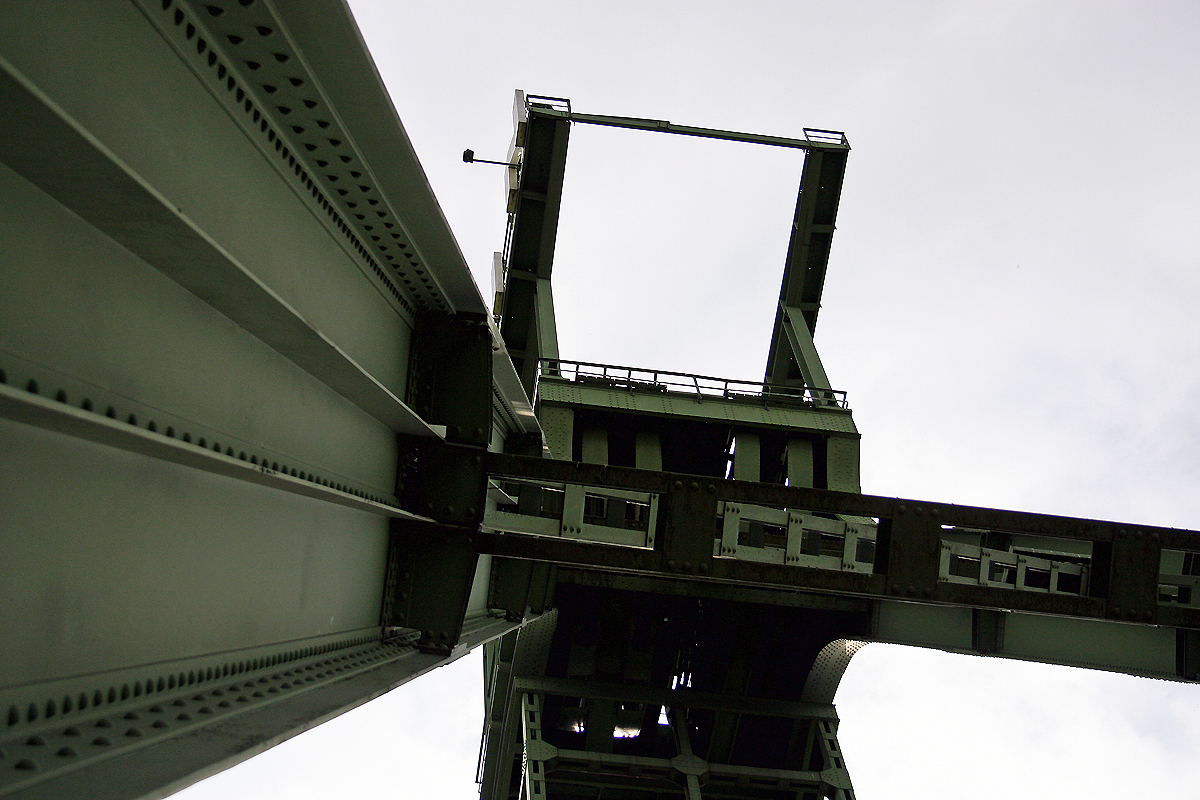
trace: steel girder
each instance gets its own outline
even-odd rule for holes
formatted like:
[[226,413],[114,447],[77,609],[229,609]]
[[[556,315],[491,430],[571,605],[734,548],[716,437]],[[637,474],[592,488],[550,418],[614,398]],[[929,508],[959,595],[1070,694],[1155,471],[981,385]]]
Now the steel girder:
[[[493,481],[515,476],[557,486],[572,484],[655,494],[663,510],[653,548],[625,547],[569,536],[533,536],[507,530],[482,534],[482,550],[498,556],[551,562],[562,566],[654,580],[825,593],[884,602],[887,613],[904,607],[974,609],[985,616],[968,614],[966,650],[996,652],[997,620],[988,611],[1019,613],[1023,625],[1029,625],[1026,615],[1061,617],[1104,624],[1110,632],[1139,628],[1164,631],[1171,640],[1172,668],[1144,671],[1182,679],[1195,679],[1194,638],[1200,627],[1200,607],[1163,596],[1163,551],[1200,553],[1200,532],[935,503],[625,468],[489,454],[485,463]],[[876,520],[879,531],[869,571],[820,568],[722,557],[713,544],[721,505],[727,502]],[[989,560],[1003,573],[1013,564],[1013,576],[960,578],[950,565],[956,531],[994,532],[1016,542],[1016,552],[1069,552],[1085,544],[1090,566],[1090,582],[1052,590],[1016,580],[1019,556],[1003,559],[994,540]],[[1114,646],[1133,646],[1137,633],[1125,638],[1114,634]],[[1067,570],[1080,559],[1064,555]],[[1118,653],[1111,668],[1122,669]]]
[[[347,8],[341,3],[134,2],[122,3],[15,2],[0,10],[0,334],[0,578],[7,600],[0,612],[0,794],[32,797],[161,795],[254,754],[517,627],[486,614],[487,556],[439,557],[462,543],[462,520],[482,510],[449,509],[437,486],[396,485],[412,442],[450,442],[462,483],[493,436],[538,434],[529,403],[507,364],[493,380],[494,342],[485,307]],[[433,558],[458,594],[445,603],[405,598],[405,565]],[[455,373],[440,347],[453,343],[471,367]]]

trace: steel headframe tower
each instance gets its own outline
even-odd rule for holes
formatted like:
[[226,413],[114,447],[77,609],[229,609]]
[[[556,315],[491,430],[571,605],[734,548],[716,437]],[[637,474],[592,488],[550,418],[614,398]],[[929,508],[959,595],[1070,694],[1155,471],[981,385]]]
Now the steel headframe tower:
[[[0,455],[0,797],[162,797],[484,644],[488,709],[481,776],[484,797],[758,797],[850,797],[832,700],[841,673],[862,642],[887,641],[1194,681],[1200,671],[1200,534],[1188,532],[859,495],[857,434],[843,394],[831,388],[812,342],[848,146],[843,136],[815,130],[793,140],[573,113],[565,100],[519,96],[510,164],[510,222],[493,318],[471,277],[348,11],[341,2],[135,0],[103,5],[26,0],[0,8]],[[557,351],[550,280],[569,129],[585,122],[722,138],[807,150],[765,379],[761,384],[561,360]]]
[[[492,555],[490,604],[531,623],[488,644],[483,798],[587,797],[849,798],[854,796],[838,742],[833,695],[853,654],[866,642],[882,641],[1195,681],[1199,666],[1196,534],[1018,513],[862,496],[858,478],[859,439],[844,393],[832,389],[813,340],[849,146],[841,133],[807,129],[799,140],[687,127],[663,121],[576,114],[566,99],[517,95],[515,140],[509,154],[510,222],[505,252],[498,255],[497,317],[504,341],[533,401],[552,461],[493,456],[484,546]],[[605,125],[806,150],[764,382],[757,384],[652,369],[564,361],[556,348],[550,283],[557,218],[571,124]]]

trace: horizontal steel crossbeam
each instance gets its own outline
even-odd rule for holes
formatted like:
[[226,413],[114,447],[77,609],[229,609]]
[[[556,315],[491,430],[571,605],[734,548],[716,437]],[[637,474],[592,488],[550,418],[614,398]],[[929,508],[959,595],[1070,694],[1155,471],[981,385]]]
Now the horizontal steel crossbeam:
[[843,132],[817,129],[805,129],[807,139],[800,139],[675,124],[665,120],[625,117],[609,115],[583,114],[565,110],[530,106],[531,115],[562,118],[578,123],[658,132],[805,150],[850,150],[848,142]]
[[660,687],[625,684],[608,684],[597,681],[556,678],[516,678],[514,685],[516,690],[560,696],[610,700],[682,708],[690,708],[784,718],[838,720],[834,706],[827,704],[718,694],[682,688],[674,690]]
[[[995,609],[1200,629],[1200,608],[1157,603],[1161,549],[1200,551],[1200,532],[883,497],[524,457],[493,453],[486,456],[486,468],[491,476],[570,483],[656,493],[664,500],[666,522],[654,551],[559,538],[508,533],[481,533],[482,552],[614,572],[668,576],[677,580],[761,585],[864,597]],[[718,504],[721,500],[878,519],[880,531],[873,573],[752,562],[711,556]],[[1092,579],[1087,594],[1024,591],[991,585],[969,585],[946,580],[941,574],[942,535],[952,527],[1089,542],[1093,549]],[[688,553],[686,561],[672,556],[678,552]]]

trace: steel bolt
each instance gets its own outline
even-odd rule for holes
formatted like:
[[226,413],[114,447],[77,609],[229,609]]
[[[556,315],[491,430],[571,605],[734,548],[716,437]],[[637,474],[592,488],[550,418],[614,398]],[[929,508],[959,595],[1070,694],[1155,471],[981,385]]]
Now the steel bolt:
[[904,514],[907,510],[905,505],[902,504],[897,507],[896,512],[899,516],[899,514]]
[[690,561],[683,561],[683,570],[686,572],[690,572],[692,566]]
[[1144,612],[1144,617],[1147,621],[1151,621],[1153,618],[1153,612],[1149,610],[1148,610]]
[[715,493],[716,489],[715,485],[711,483],[707,485],[707,489],[709,493]]
[[673,483],[676,489],[681,489],[683,488],[683,484],[681,480],[677,480]]
[[708,573],[709,569],[709,565],[706,563],[701,563],[698,570],[702,573]]
[[668,559],[666,563],[667,568],[670,569],[674,569],[675,567],[675,561],[672,559]]
[[699,486],[698,482],[692,480],[691,485],[691,489],[694,490],[698,490]]

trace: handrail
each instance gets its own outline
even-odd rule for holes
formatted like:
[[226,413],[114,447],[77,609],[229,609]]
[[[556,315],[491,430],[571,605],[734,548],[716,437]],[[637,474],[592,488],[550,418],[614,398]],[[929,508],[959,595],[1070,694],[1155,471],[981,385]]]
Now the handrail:
[[818,407],[848,409],[845,391],[796,386],[786,386],[688,373],[557,359],[541,359],[537,376],[555,378],[578,383],[603,383],[616,388],[631,390],[692,395],[702,401],[707,398],[737,399],[742,398],[756,398],[806,404]]

